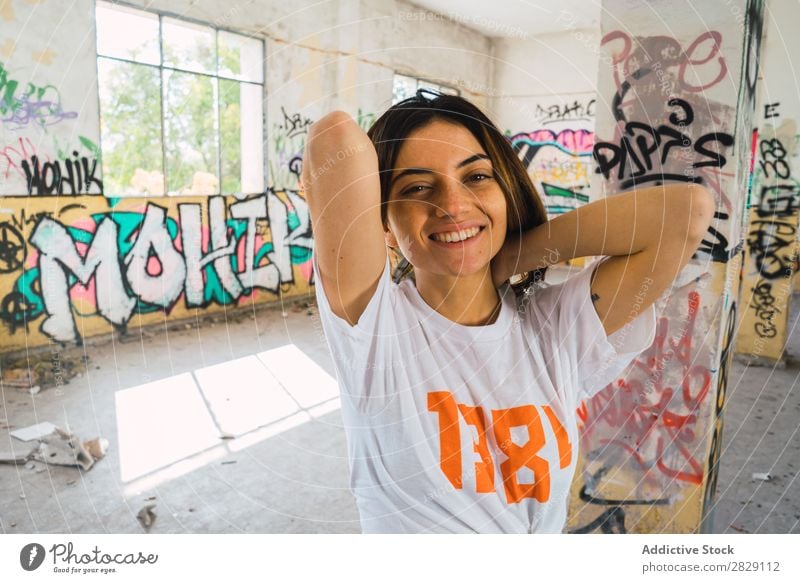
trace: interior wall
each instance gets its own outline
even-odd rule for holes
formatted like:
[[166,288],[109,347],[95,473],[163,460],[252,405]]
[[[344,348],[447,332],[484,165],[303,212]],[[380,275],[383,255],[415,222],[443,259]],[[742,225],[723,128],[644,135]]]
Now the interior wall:
[[216,312],[249,304],[274,302],[308,294],[313,281],[310,257],[313,243],[308,207],[297,183],[308,125],[333,108],[348,111],[366,129],[391,102],[394,71],[460,87],[487,85],[491,74],[491,43],[487,37],[399,0],[377,3],[365,1],[225,2],[218,0],[138,0],[125,5],[177,16],[266,40],[265,94],[266,191],[243,201],[227,192],[215,197],[145,197],[120,199],[102,188],[94,1],[76,0],[67,7],[55,0],[3,2],[3,33],[0,37],[0,96],[4,115],[0,128],[0,227],[7,243],[0,271],[0,316],[6,329],[0,338],[0,352],[28,349],[54,342],[73,342],[113,331]]
[[758,123],[754,136],[755,160],[750,196],[749,227],[746,240],[742,296],[742,319],[738,329],[735,351],[748,361],[772,366],[785,364],[785,349],[790,334],[789,317],[793,286],[798,271],[797,256],[798,202],[800,198],[800,82],[794,73],[800,57],[800,40],[793,28],[800,19],[800,4],[791,0],[771,0],[766,4],[765,23],[765,38],[761,61],[762,67],[756,112]]
[[528,169],[551,218],[579,207],[591,200],[590,187],[595,116],[598,96],[596,86],[600,48],[599,30],[571,29],[572,16],[563,10],[559,16],[567,31],[526,39],[499,39],[495,44],[495,63],[490,103],[492,113],[498,124],[509,137],[516,151]]

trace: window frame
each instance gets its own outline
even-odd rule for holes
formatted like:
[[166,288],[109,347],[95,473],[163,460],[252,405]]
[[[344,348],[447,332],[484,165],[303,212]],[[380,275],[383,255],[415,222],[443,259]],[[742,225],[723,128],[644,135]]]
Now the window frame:
[[[163,194],[159,195],[144,193],[129,195],[115,194],[110,197],[163,197],[239,195],[246,196],[263,193],[268,186],[267,117],[268,106],[266,90],[267,68],[266,42],[264,38],[168,11],[141,7],[127,2],[114,0],[95,0],[95,30],[96,68],[98,78],[101,59],[157,69],[159,73],[159,80],[161,155],[163,182]],[[178,193],[170,194],[168,187],[165,124],[165,106],[164,85],[165,71],[169,71],[209,78],[214,82],[215,105],[214,116],[216,155],[216,170],[218,181],[217,193],[184,195]],[[221,140],[219,83],[220,79],[260,87],[262,124],[261,128],[262,158],[261,172],[262,178],[261,192],[224,192],[222,187],[223,183],[222,166],[223,157]],[[121,8],[155,16],[158,21],[158,64],[147,63],[121,57],[101,54],[99,44],[99,33],[97,23],[97,6],[102,4],[112,8]],[[164,64],[163,18],[211,29],[214,33],[214,74],[189,70]],[[261,81],[257,82],[220,74],[219,69],[219,32],[235,35],[257,41],[261,44]],[[98,111],[102,120],[102,109],[100,101],[100,88],[98,82]],[[99,138],[101,157],[103,153],[102,128]]]
[[414,74],[408,74],[395,70],[393,73],[393,87],[392,93],[393,105],[398,102],[394,102],[394,88],[397,77],[404,77],[408,79],[412,79],[416,81],[416,85],[415,92],[421,88],[419,84],[424,84],[436,86],[439,91],[443,88],[448,89],[454,93],[445,93],[453,95],[461,96],[461,90],[456,87],[436,81],[418,76]]

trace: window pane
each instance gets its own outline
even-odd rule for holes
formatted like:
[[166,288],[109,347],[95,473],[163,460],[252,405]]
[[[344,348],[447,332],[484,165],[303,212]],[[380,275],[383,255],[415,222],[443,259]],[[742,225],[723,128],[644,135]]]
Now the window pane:
[[168,18],[163,18],[162,23],[164,62],[165,66],[210,74],[215,74],[215,46],[214,29]]
[[103,176],[105,193],[109,196],[138,195],[164,195],[164,185],[162,158],[160,86],[159,69],[150,66],[127,63],[99,57],[98,62]]
[[222,179],[222,192],[228,194],[241,192],[247,194],[261,193],[264,189],[263,148],[262,86],[220,79],[220,128]]
[[203,76],[166,70],[163,72],[165,112],[164,120],[167,172],[167,188],[169,194],[214,194],[219,192],[219,182],[217,174],[217,143],[215,79]]
[[418,80],[418,89],[424,89],[437,92],[440,92],[441,89],[439,85],[437,84],[422,80]]
[[240,35],[218,31],[218,69],[219,75],[259,83],[263,81],[263,46],[261,41]]
[[99,55],[110,56],[155,65],[160,64],[158,36],[158,16],[153,14],[99,1],[96,5],[97,39],[97,49]]
[[393,103],[396,103],[414,95],[417,87],[417,80],[414,78],[402,75],[394,75],[393,94]]

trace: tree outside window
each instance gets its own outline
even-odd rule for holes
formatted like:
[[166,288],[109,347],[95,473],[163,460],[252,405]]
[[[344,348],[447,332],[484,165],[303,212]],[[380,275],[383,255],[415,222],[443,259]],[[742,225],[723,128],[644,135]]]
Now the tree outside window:
[[105,191],[108,196],[247,194],[264,192],[263,136],[263,78],[264,48],[261,40],[169,17],[104,2],[97,2],[98,70],[100,93],[102,159]]

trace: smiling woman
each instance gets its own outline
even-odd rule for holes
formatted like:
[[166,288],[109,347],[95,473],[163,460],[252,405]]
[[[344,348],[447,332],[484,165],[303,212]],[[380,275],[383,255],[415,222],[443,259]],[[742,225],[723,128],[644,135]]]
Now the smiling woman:
[[[474,532],[507,533],[561,532],[566,520],[566,502],[577,459],[577,405],[613,381],[638,353],[650,346],[655,334],[654,302],[696,250],[715,208],[707,192],[696,187],[653,187],[601,200],[549,221],[525,170],[505,138],[482,112],[461,97],[419,93],[384,112],[366,135],[346,113],[332,112],[310,128],[303,179],[315,233],[314,271],[321,319],[337,371],[350,458],[351,480],[364,532]],[[544,269],[555,261],[587,255],[610,255],[561,284],[537,289],[525,283],[517,294],[508,281],[515,274]],[[413,265],[414,277],[392,282],[387,247],[397,249]]]

